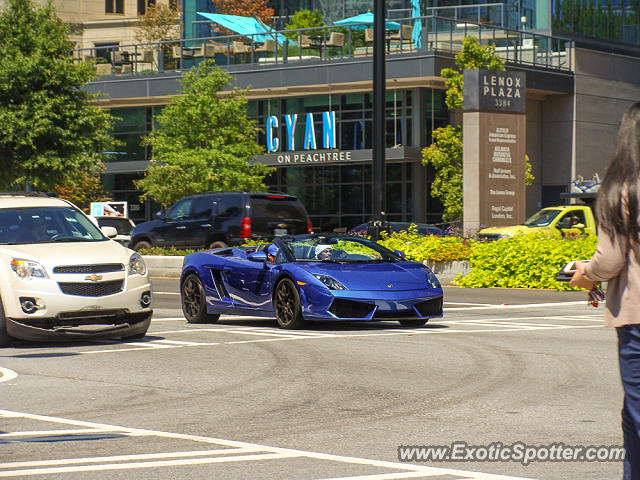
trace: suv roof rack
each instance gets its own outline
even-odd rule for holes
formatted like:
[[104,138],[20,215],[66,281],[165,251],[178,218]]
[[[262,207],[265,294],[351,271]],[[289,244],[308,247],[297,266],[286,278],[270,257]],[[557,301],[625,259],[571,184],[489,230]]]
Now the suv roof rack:
[[15,191],[13,192],[0,192],[0,196],[18,196],[39,197],[49,197],[49,195],[43,192],[29,191]]

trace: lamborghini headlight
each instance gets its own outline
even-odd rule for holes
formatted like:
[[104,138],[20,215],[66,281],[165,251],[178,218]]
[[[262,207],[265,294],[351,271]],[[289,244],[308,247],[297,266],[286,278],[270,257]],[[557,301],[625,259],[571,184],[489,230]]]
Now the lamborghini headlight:
[[331,290],[347,290],[347,288],[339,282],[333,278],[329,276],[320,274],[314,274],[315,277]]
[[16,258],[12,258],[11,263],[11,268],[18,278],[25,280],[29,280],[33,278],[49,278],[45,270],[39,262]]
[[436,276],[432,273],[427,273],[427,284],[429,288],[441,288],[441,285],[439,281]]
[[146,266],[140,254],[135,253],[130,256],[129,262],[129,275],[133,274],[146,275]]

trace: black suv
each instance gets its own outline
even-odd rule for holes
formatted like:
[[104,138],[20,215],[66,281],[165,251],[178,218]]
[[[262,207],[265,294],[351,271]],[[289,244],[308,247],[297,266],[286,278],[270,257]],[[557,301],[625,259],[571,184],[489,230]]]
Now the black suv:
[[158,214],[158,219],[141,223],[135,226],[131,233],[131,248],[137,250],[154,246],[185,248],[223,248],[229,245],[238,245],[250,238],[265,238],[290,234],[311,233],[311,223],[303,204],[295,197],[280,193],[213,192],[183,198],[177,202],[165,213]]

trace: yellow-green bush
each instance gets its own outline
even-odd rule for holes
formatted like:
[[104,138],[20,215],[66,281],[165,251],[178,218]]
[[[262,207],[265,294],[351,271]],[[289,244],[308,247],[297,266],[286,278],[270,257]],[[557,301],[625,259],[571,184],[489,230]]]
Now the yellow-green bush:
[[418,235],[412,228],[408,231],[404,231],[390,234],[390,235],[383,233],[382,238],[378,243],[391,250],[398,250],[404,252],[408,260],[420,262],[424,261],[445,262],[468,259],[471,254],[471,240],[460,237],[447,237],[425,236]]
[[562,239],[554,238],[535,233],[527,235],[517,235],[511,238],[485,243],[477,242],[472,245],[470,258],[471,272],[465,276],[460,275],[454,280],[454,284],[464,287],[496,287],[570,290],[568,283],[555,281],[555,276],[562,267],[570,261],[591,258],[597,246],[597,237],[592,236]]

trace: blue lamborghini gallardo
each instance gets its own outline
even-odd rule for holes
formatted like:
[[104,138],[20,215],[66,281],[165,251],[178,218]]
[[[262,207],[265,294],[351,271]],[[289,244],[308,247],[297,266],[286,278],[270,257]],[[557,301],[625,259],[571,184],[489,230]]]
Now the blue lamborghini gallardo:
[[259,245],[219,249],[190,254],[185,257],[180,283],[182,308],[188,323],[216,322],[221,314],[232,315],[275,317],[280,327],[290,329],[301,327],[305,321],[382,321],[395,320],[406,326],[416,327],[423,326],[429,318],[442,316],[443,291],[437,278],[426,265],[405,260],[402,252],[393,252],[365,238],[347,235],[328,235],[319,234],[276,237],[272,242]]

